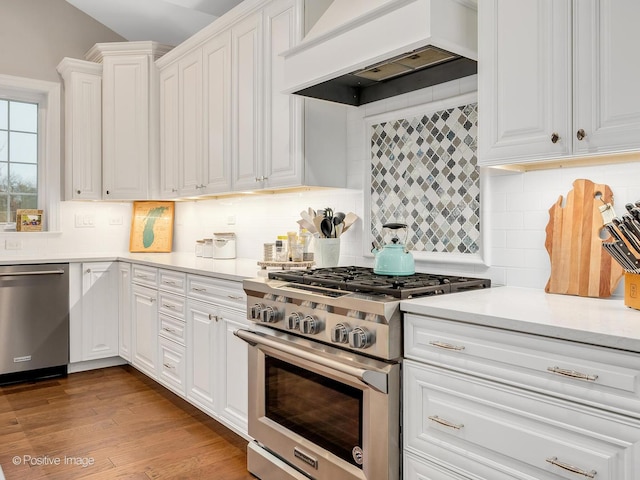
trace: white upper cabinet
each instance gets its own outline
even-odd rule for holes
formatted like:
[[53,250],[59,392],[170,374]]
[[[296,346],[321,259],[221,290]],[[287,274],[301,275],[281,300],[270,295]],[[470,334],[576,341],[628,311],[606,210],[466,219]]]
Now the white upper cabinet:
[[295,46],[303,36],[304,0],[264,0],[222,17],[157,62],[160,69],[161,195],[165,198],[208,195],[304,186],[344,187],[346,183],[346,128],[347,106],[316,100],[305,100],[297,96],[284,93],[284,52]]
[[294,46],[301,38],[300,10],[294,1],[285,0],[273,2],[264,9],[264,59],[264,90],[265,94],[264,125],[264,160],[262,170],[258,178],[264,177],[263,184],[273,187],[299,185],[303,184],[303,162],[298,160],[302,157],[303,111],[303,98],[282,93],[284,86],[284,58],[280,54]]
[[538,0],[526,2],[516,2],[505,0],[483,0],[479,5],[479,117],[478,162],[483,165],[516,164],[594,154],[624,151],[640,147],[640,98],[635,91],[633,84],[640,74],[640,57],[631,51],[634,42],[633,26],[640,18],[640,4],[631,0],[578,0],[570,1]]
[[[637,51],[637,30],[640,19],[640,3],[636,0],[573,0],[574,33],[574,120],[573,143],[575,154],[585,154],[636,149],[640,148],[640,94],[637,89],[640,76],[640,56]],[[585,131],[583,139],[578,133],[581,129]]]
[[102,99],[103,141],[103,199],[130,200],[152,198],[158,189],[159,141],[159,99],[158,74],[154,60],[168,51],[170,47],[161,46],[154,42],[97,43],[87,54],[87,59],[103,63],[103,95]]
[[263,153],[261,125],[263,82],[262,67],[263,57],[261,53],[262,41],[262,17],[260,13],[248,17],[231,29],[232,50],[232,156],[233,186],[234,190],[256,189],[258,180],[265,177],[262,171],[262,157]]
[[226,31],[208,40],[203,46],[204,102],[204,132],[203,193],[207,194],[231,191],[232,172],[231,159],[231,46],[230,32]]
[[195,49],[178,62],[178,109],[179,147],[178,151],[179,181],[179,190],[181,195],[197,195],[199,190],[205,187],[202,181],[203,147],[203,101],[202,62],[202,49]]
[[91,62],[64,57],[57,68],[64,81],[65,101],[65,199],[70,200],[101,200],[102,194],[102,65]]

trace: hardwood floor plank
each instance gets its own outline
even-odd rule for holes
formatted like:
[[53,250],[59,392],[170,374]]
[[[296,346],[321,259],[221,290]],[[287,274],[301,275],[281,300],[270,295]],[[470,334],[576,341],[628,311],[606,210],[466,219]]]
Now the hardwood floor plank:
[[0,461],[6,480],[59,480],[76,479],[103,480],[196,479],[245,480],[254,478],[246,469],[246,441],[188,403],[127,365],[73,374],[67,377],[0,387]]

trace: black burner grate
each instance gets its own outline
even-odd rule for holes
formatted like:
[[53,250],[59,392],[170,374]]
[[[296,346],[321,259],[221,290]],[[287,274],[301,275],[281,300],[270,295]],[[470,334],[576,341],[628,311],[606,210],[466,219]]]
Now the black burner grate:
[[374,273],[372,268],[348,266],[344,267],[321,268],[310,270],[294,270],[270,272],[269,278],[300,284],[305,284],[356,292],[366,293],[385,294],[400,299],[405,299],[431,295],[435,295],[471,289],[487,288],[492,283],[487,279],[482,279],[423,273],[417,273],[407,276],[394,276],[378,275]]

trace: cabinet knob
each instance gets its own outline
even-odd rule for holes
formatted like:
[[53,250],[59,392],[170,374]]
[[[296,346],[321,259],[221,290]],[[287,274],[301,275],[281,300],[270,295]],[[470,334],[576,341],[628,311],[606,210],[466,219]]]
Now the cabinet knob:
[[76,192],[79,196],[81,194],[81,190],[77,190]]
[[89,268],[87,268],[85,273],[89,274],[90,272],[91,274],[91,269]]
[[551,136],[551,140],[553,144],[555,144],[559,141],[560,137],[557,133],[554,132]]
[[110,191],[108,190],[106,190],[106,195],[109,195],[110,193]]
[[576,134],[577,139],[580,141],[581,141],[586,137],[586,133],[585,133],[584,129],[579,129]]

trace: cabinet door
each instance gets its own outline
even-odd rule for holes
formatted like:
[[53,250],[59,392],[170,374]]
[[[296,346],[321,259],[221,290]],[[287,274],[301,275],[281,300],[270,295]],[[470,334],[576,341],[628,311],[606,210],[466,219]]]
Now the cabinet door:
[[197,49],[187,55],[178,62],[179,90],[179,118],[178,122],[179,128],[179,187],[180,195],[198,195],[204,186],[202,178],[202,117],[203,113],[202,100],[202,49]]
[[131,265],[127,263],[119,262],[118,289],[119,295],[118,299],[119,309],[119,326],[118,330],[119,334],[119,356],[128,361],[131,361],[131,337],[132,333],[131,316]]
[[207,193],[227,192],[231,190],[232,179],[231,158],[231,72],[230,33],[226,32],[209,40],[203,47],[204,101],[205,109],[204,117],[205,127],[203,173],[203,178],[205,186],[202,193]]
[[160,194],[162,198],[173,198],[178,195],[179,169],[179,129],[178,116],[179,102],[178,69],[177,64],[172,64],[159,72],[160,84]]
[[261,51],[262,41],[262,18],[259,13],[246,19],[232,29],[232,146],[233,190],[240,190],[261,188],[263,182],[259,180],[265,176],[262,170],[262,137],[261,133],[262,121],[262,55]]
[[97,263],[83,263],[82,268],[83,273],[82,282],[83,293],[82,298],[82,360],[91,360],[110,357],[118,355],[118,276],[117,263],[105,262]]
[[234,332],[238,329],[247,327],[244,311],[220,309],[221,323],[220,341],[218,351],[220,356],[218,360],[221,368],[220,377],[220,389],[219,413],[229,424],[242,433],[247,434],[248,428],[248,347],[247,343],[235,336]]
[[[640,20],[640,3],[636,0],[574,0],[574,63],[575,67],[574,106],[575,117],[572,135],[575,153],[582,154],[640,149],[640,95],[637,90],[640,77],[640,57],[636,51],[637,39],[637,26]],[[578,130],[583,130],[586,136],[578,135]]]
[[190,300],[188,304],[187,315],[187,395],[190,400],[211,415],[216,415],[216,392],[218,362],[217,357],[218,338],[217,331],[217,322],[219,322],[218,307]]
[[73,59],[64,59],[57,69],[63,77],[65,86],[65,194],[67,200],[102,200],[102,65]]
[[131,306],[132,324],[132,361],[133,365],[154,379],[157,377],[157,367],[158,349],[157,345],[158,337],[158,323],[157,290],[139,285],[135,284],[132,287],[132,302]]
[[284,94],[284,58],[280,54],[294,46],[301,38],[301,10],[295,0],[282,0],[270,4],[264,11],[265,38],[264,51],[265,106],[264,119],[264,163],[265,187],[299,186],[303,183],[304,170],[302,137],[303,125],[303,99],[296,95]]
[[147,55],[128,55],[124,57],[105,56],[103,63],[103,179],[104,199],[117,199],[128,200],[148,198],[149,167],[149,93],[150,77],[149,72],[151,60]]
[[516,2],[508,0],[482,0],[478,6],[479,45],[478,80],[479,114],[478,163],[482,165],[523,162],[569,155],[572,145],[570,124],[571,120],[571,6],[569,1],[539,0]]

